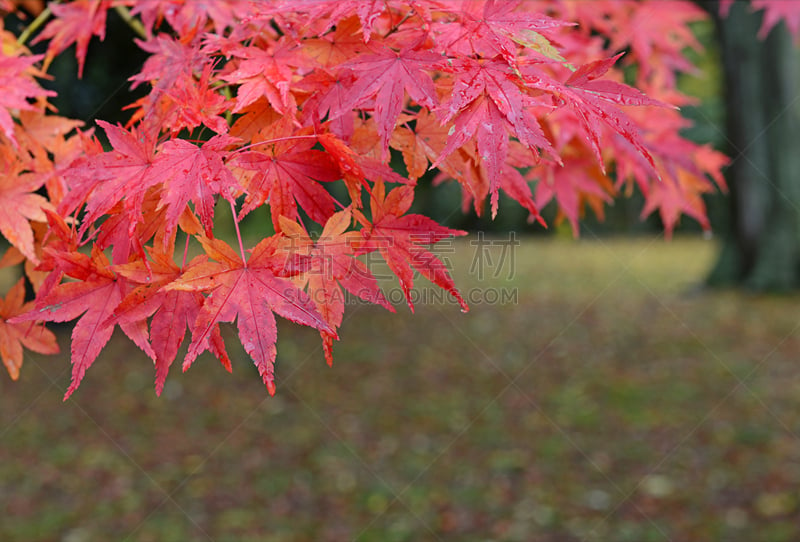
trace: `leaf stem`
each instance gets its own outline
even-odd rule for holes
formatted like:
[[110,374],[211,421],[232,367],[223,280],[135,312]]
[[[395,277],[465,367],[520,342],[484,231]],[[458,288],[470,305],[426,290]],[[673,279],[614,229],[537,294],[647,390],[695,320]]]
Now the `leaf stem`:
[[[24,45],[34,32],[35,32],[42,26],[52,13],[50,6],[47,6],[26,28],[17,39],[17,43],[20,45]],[[57,1],[52,3],[58,3]]]
[[188,234],[186,234],[186,239],[182,261],[181,268],[182,272],[185,269],[187,256],[188,254],[190,237],[192,237]]
[[302,139],[317,139],[319,135],[301,135],[299,136],[291,136],[276,138],[268,140],[258,142],[243,146],[231,152],[231,154],[243,151],[259,145],[278,143],[278,142]]
[[234,204],[232,200],[228,200],[231,208],[233,218],[238,241],[241,255],[244,267],[247,268],[247,260],[246,258],[239,226],[239,222],[236,216],[236,212]]
[[117,4],[114,8],[118,14],[128,25],[131,29],[143,39],[148,39],[148,35],[146,30],[142,23],[139,20],[132,16],[130,12],[126,6]]

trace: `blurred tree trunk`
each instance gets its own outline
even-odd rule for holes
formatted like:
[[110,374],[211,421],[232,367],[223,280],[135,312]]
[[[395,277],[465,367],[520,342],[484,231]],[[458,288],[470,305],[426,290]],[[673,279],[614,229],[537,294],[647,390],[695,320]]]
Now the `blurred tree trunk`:
[[726,97],[728,152],[732,159],[727,175],[731,190],[731,215],[727,235],[719,258],[708,279],[711,286],[742,286],[759,290],[783,290],[800,287],[800,104],[799,53],[783,23],[774,29],[764,41],[757,38],[762,18],[761,13],[753,13],[748,2],[734,2],[727,17],[719,18],[717,2],[704,4],[716,19],[720,37]]

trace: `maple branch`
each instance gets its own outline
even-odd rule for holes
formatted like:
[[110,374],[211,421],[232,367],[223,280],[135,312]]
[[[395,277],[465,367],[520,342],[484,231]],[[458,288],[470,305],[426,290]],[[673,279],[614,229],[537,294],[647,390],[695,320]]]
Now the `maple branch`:
[[414,14],[416,10],[412,9],[408,12],[407,12],[401,20],[395,24],[393,26],[383,37],[384,39],[394,33],[398,31],[400,26]]
[[[52,13],[49,4],[26,28],[17,39],[17,44],[24,45],[34,32],[35,32],[42,26]],[[58,3],[57,1],[52,3]]]
[[241,255],[244,267],[247,268],[247,260],[245,256],[245,250],[244,252],[242,237],[240,231],[239,223],[236,217],[236,212],[234,204],[232,200],[228,200],[230,205],[234,222],[235,227]]
[[128,8],[123,5],[116,5],[114,8],[118,14],[128,25],[131,29],[143,39],[147,40],[148,35],[146,30],[143,25],[139,20],[132,16]]

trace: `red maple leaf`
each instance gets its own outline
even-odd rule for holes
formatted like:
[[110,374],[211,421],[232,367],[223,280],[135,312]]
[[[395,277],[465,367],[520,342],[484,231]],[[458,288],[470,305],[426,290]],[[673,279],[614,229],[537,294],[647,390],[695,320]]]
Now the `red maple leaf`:
[[[692,72],[694,67],[684,54],[689,47],[701,52],[703,47],[697,39],[690,24],[705,19],[706,15],[698,4],[691,2],[648,2],[640,5],[632,4],[612,6],[618,11],[622,11],[627,16],[622,20],[615,21],[618,27],[610,29],[612,38],[609,50],[613,51],[630,50],[631,54],[626,60],[629,64],[635,62],[637,66],[637,86],[643,88],[653,76],[665,76],[669,79],[669,86],[676,87],[676,82],[672,74],[680,71]],[[666,70],[658,64],[666,64],[672,70]],[[616,31],[623,27],[628,31]]]
[[11,378],[16,381],[19,376],[19,370],[23,362],[23,346],[35,352],[43,354],[55,354],[60,351],[54,334],[43,326],[37,323],[29,322],[8,322],[14,317],[27,312],[33,307],[33,302],[24,303],[25,292],[24,278],[20,278],[17,282],[8,292],[4,300],[0,300],[0,356]]
[[320,21],[324,23],[325,27],[321,29],[315,28],[315,30],[323,32],[334,25],[343,18],[349,18],[353,13],[357,14],[361,24],[361,28],[364,42],[369,42],[373,28],[376,21],[386,9],[386,0],[304,0],[301,4],[293,0],[278,5],[278,10],[290,10],[296,13],[304,13],[304,20],[316,22]]
[[526,41],[531,32],[540,32],[572,24],[556,20],[544,15],[516,10],[524,3],[519,0],[449,0],[442,3],[444,8],[456,15],[456,20],[448,19],[433,25],[433,29],[449,54],[462,57],[469,57],[476,54],[486,58],[490,58],[501,55],[510,61],[514,58],[520,41]]
[[353,205],[358,208],[361,204],[361,188],[365,181],[366,174],[362,166],[363,158],[359,156],[343,141],[331,133],[318,134],[318,140],[328,153],[336,162],[339,167]]
[[[151,261],[146,263],[141,260],[113,267],[115,272],[138,285],[119,303],[111,318],[111,322],[123,322],[138,323],[152,317],[150,324],[150,343],[155,354],[155,364],[156,374],[155,387],[157,396],[161,394],[170,367],[184,339],[187,328],[193,326],[205,299],[199,292],[163,289],[163,287],[180,277],[183,270],[173,262],[172,255],[150,251]],[[223,343],[218,324],[210,332],[210,349],[216,356],[227,370],[231,372],[231,363]],[[206,256],[198,256],[199,260],[195,260],[188,265],[195,266],[207,261]]]
[[664,225],[666,237],[670,239],[672,232],[683,213],[696,219],[704,230],[709,231],[710,227],[706,213],[705,204],[701,194],[713,191],[713,188],[706,178],[694,176],[684,170],[680,170],[676,179],[669,178],[651,185],[647,195],[646,201],[641,213],[642,218],[657,210]]
[[352,16],[338,22],[334,30],[317,38],[311,38],[303,41],[302,53],[317,62],[324,67],[333,67],[341,64],[361,53],[365,48],[364,40],[358,34],[361,24],[358,17]]
[[445,146],[440,155],[431,167],[437,167],[446,157],[465,144],[475,135],[477,140],[478,153],[486,167],[490,183],[492,216],[496,216],[501,177],[508,152],[508,126],[512,135],[538,155],[538,148],[555,155],[552,145],[545,136],[536,118],[529,109],[538,102],[524,92],[523,82],[515,70],[499,58],[486,62],[480,62],[470,59],[466,59],[452,63],[451,68],[456,74],[451,98],[441,106],[443,122],[454,121],[453,128]]
[[335,335],[335,331],[319,314],[311,300],[288,279],[278,275],[286,274],[287,253],[277,250],[281,235],[265,238],[252,250],[251,255],[245,262],[226,244],[219,240],[200,239],[206,250],[216,261],[202,262],[187,268],[180,278],[166,286],[166,290],[203,291],[209,292],[192,328],[192,339],[184,363],[184,370],[209,346],[210,336],[218,323],[236,321],[240,340],[246,352],[251,356],[270,394],[275,394],[274,372],[277,332],[274,312],[295,322]]
[[40,73],[33,68],[34,64],[44,57],[40,55],[24,57],[10,56],[6,54],[4,49],[0,47],[0,129],[7,138],[16,146],[16,139],[14,133],[15,124],[10,113],[20,110],[35,110],[34,106],[28,101],[29,98],[55,96],[55,92],[42,89],[32,77]]
[[44,210],[47,220],[47,247],[42,250],[41,262],[36,267],[36,272],[32,273],[26,269],[27,274],[36,292],[38,297],[46,296],[61,280],[63,275],[64,258],[58,257],[62,253],[78,252],[78,245],[76,232],[58,213],[48,210]]
[[219,35],[228,27],[235,25],[238,20],[237,13],[245,15],[248,4],[248,0],[149,0],[134,2],[130,14],[140,14],[145,27],[149,29],[157,27],[161,20],[165,18],[172,28],[183,35],[205,28],[210,19],[213,24],[215,30]]
[[[413,130],[407,126],[398,126],[393,132],[391,137],[390,144],[392,148],[401,151],[408,175],[409,179],[415,181],[425,174],[428,169],[428,158],[430,155],[433,159],[440,154],[432,150],[422,138],[418,130]],[[416,118],[418,126],[420,121]]]
[[[37,109],[20,110],[18,117],[21,126],[16,135],[20,138],[24,147],[33,155],[33,164],[29,167],[38,173],[53,173],[57,166],[54,162],[59,162],[66,158],[68,164],[81,150],[75,144],[81,137],[70,137],[66,135],[82,126],[83,122],[56,115],[46,114],[44,110]],[[52,198],[55,194],[50,194]]]
[[164,185],[160,204],[168,209],[165,217],[166,233],[174,232],[180,217],[189,202],[193,203],[208,236],[212,236],[214,208],[218,194],[231,202],[240,189],[238,182],[224,162],[227,153],[224,149],[238,140],[229,136],[216,135],[199,147],[187,141],[179,139],[169,140],[163,144],[154,164],[159,172],[159,178]]
[[652,184],[644,192],[646,200],[641,216],[644,217],[657,209],[664,225],[666,237],[670,237],[675,226],[679,221],[681,214],[685,214],[697,220],[704,230],[709,231],[710,227],[702,194],[714,192],[714,186],[709,178],[713,178],[718,188],[724,191],[727,187],[720,171],[729,162],[728,158],[708,146],[700,146],[679,137],[665,135],[661,140],[651,146],[664,174],[662,182]]
[[622,54],[612,57],[591,62],[580,67],[562,84],[553,80],[534,65],[525,66],[522,71],[526,79],[534,86],[550,92],[579,118],[585,131],[585,136],[592,149],[599,164],[605,169],[602,154],[603,127],[607,127],[630,143],[650,165],[653,176],[658,176],[653,158],[649,151],[639,128],[619,106],[649,106],[672,107],[664,103],[649,97],[629,86],[614,81],[601,79],[615,63]]
[[383,149],[384,160],[388,152],[388,141],[405,103],[404,89],[414,101],[428,108],[433,108],[438,101],[432,78],[428,72],[434,70],[442,61],[441,56],[426,50],[418,50],[411,47],[402,48],[399,52],[386,47],[372,46],[369,54],[363,54],[352,60],[343,64],[341,69],[352,70],[356,75],[356,80],[348,90],[346,101],[340,105],[340,111],[332,111],[334,117],[345,113],[374,95],[373,115],[377,122],[377,130]]
[[136,40],[139,47],[150,54],[139,73],[129,78],[133,83],[132,88],[134,89],[141,83],[152,83],[155,89],[162,91],[173,87],[179,79],[191,78],[195,72],[201,71],[208,61],[208,57],[200,51],[199,45],[195,43],[189,43],[161,34],[147,41]]
[[351,199],[351,204],[355,207],[361,207],[361,186],[369,187],[367,179],[377,182],[408,183],[407,179],[393,171],[389,165],[373,158],[357,152],[349,145],[331,133],[317,134],[318,141],[337,163]]
[[272,107],[281,114],[293,114],[296,107],[293,95],[289,92],[293,76],[293,71],[289,64],[290,55],[286,47],[278,47],[269,51],[256,47],[237,47],[231,54],[240,61],[234,70],[221,76],[222,80],[238,85],[233,112],[237,113],[260,98],[265,96]]
[[65,215],[72,213],[79,205],[85,204],[85,212],[79,232],[82,237],[90,226],[97,221],[119,202],[124,200],[125,216],[129,224],[130,233],[143,219],[141,209],[144,196],[149,188],[162,182],[166,172],[154,166],[156,145],[155,134],[134,127],[130,132],[118,126],[99,120],[98,123],[104,130],[112,147],[110,151],[96,155],[82,157],[71,166],[67,173],[69,190],[59,206],[59,212]]
[[354,130],[354,114],[352,110],[343,109],[343,104],[348,101],[348,90],[355,77],[352,72],[338,71],[334,74],[322,69],[318,69],[295,85],[295,88],[307,92],[309,96],[302,105],[301,122],[317,126],[325,118],[328,130],[343,140],[347,141],[352,137]]
[[12,154],[12,150],[8,147],[0,147],[0,178],[0,233],[27,258],[38,263],[39,259],[35,252],[34,245],[34,236],[29,220],[43,222],[47,221],[43,210],[52,210],[52,206],[47,199],[35,192],[42,186],[44,181],[42,177],[31,173],[20,173],[22,166]]
[[792,2],[784,0],[752,0],[752,10],[764,10],[764,15],[763,22],[758,34],[759,39],[763,39],[767,37],[772,28],[783,20],[792,35],[796,36],[800,35],[800,5],[796,2]]
[[400,186],[385,194],[384,184],[379,182],[374,185],[370,200],[372,215],[371,223],[360,211],[354,211],[354,215],[364,227],[362,231],[364,241],[358,249],[361,254],[378,250],[397,278],[413,313],[414,307],[411,291],[413,287],[413,268],[420,272],[423,276],[455,297],[464,312],[469,310],[466,303],[458,291],[445,265],[423,246],[436,243],[455,235],[467,235],[465,231],[449,229],[438,224],[428,217],[416,214],[405,214],[413,200],[413,186]]
[[[613,200],[609,194],[614,193],[610,180],[600,171],[599,166],[592,160],[591,155],[584,155],[578,154],[565,161],[564,165],[547,166],[531,169],[531,174],[539,178],[536,188],[536,204],[540,209],[547,205],[552,199],[556,200],[559,210],[559,220],[565,216],[569,220],[573,233],[577,237],[584,204],[588,202],[597,211],[602,210],[602,206],[594,205],[597,200],[602,203],[608,203]],[[580,149],[585,152],[585,147],[581,144]]]
[[258,145],[267,148],[263,151],[249,151],[238,153],[231,161],[232,165],[255,172],[251,179],[245,183],[247,195],[240,217],[269,201],[274,226],[279,230],[279,217],[284,216],[293,220],[298,216],[298,206],[302,208],[312,220],[323,225],[336,209],[336,199],[318,183],[336,181],[342,177],[339,166],[329,154],[312,148],[317,143],[314,138],[283,141],[269,145]]
[[[389,304],[378,287],[377,280],[362,261],[355,259],[355,249],[362,239],[358,231],[346,231],[351,222],[351,211],[347,209],[332,215],[326,223],[320,237],[313,242],[301,225],[284,217],[280,221],[281,232],[286,236],[286,242],[290,251],[310,256],[309,269],[297,277],[295,281],[301,288],[305,287],[309,296],[326,322],[335,330],[341,325],[345,306],[342,286],[350,293],[368,302],[378,304],[394,313],[394,308]],[[326,361],[332,365],[332,347],[333,335],[321,330]]]
[[[110,270],[107,258],[99,250],[94,249],[91,257],[81,253],[59,253],[54,256],[61,260],[61,270],[79,281],[59,284],[36,302],[34,309],[10,319],[12,323],[32,321],[47,321],[64,322],[80,317],[73,327],[71,344],[72,380],[63,400],[67,400],[79,386],[86,372],[110,338],[115,327],[113,322],[109,323],[109,318],[123,297],[128,284],[120,279]],[[146,326],[139,323],[120,323],[120,327],[130,339],[153,359],[154,355],[148,343]]]
[[[416,179],[427,171],[427,161],[435,162],[440,157],[449,137],[447,125],[441,124],[433,113],[422,110],[414,116],[414,130],[407,126],[398,127],[393,135],[391,143],[394,148],[401,151],[411,179]],[[437,167],[440,171],[437,183],[446,177],[458,180],[462,185],[465,193],[470,201],[475,200],[475,210],[480,216],[482,202],[489,190],[478,173],[479,167],[475,144],[463,146],[440,161]]]
[[226,98],[214,88],[211,80],[212,72],[212,64],[206,64],[203,68],[198,79],[186,77],[178,79],[174,87],[166,90],[161,103],[165,110],[161,113],[163,126],[169,128],[173,134],[177,134],[182,130],[192,130],[202,124],[219,134],[226,134],[228,130],[228,125],[225,119],[220,116],[228,107]]
[[83,68],[90,40],[94,34],[103,40],[105,36],[106,12],[110,5],[109,0],[75,0],[68,3],[50,3],[49,7],[55,17],[34,40],[34,44],[45,39],[50,39],[44,65],[49,65],[53,58],[74,43],[76,44],[76,57],[78,61],[78,76],[82,77]]

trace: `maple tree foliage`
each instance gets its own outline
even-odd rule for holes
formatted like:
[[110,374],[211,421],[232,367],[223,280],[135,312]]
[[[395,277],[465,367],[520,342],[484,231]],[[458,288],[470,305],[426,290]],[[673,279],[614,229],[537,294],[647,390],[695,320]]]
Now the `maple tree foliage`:
[[[0,10],[11,12],[22,4],[34,20],[20,38],[0,28],[0,231],[11,246],[0,264],[23,265],[36,299],[25,303],[22,279],[0,304],[0,355],[14,380],[22,363],[22,346],[43,354],[57,351],[55,338],[41,322],[77,320],[72,333],[72,381],[65,398],[74,392],[117,326],[154,361],[158,394],[188,332],[190,339],[183,370],[207,349],[231,370],[219,324],[236,322],[240,341],[255,363],[270,393],[275,393],[276,315],[319,330],[328,364],[345,310],[344,292],[393,311],[362,256],[379,253],[396,277],[413,311],[411,292],[415,271],[449,293],[468,310],[448,271],[428,247],[451,236],[466,234],[409,211],[418,181],[429,169],[437,171],[436,182],[458,182],[465,211],[497,214],[501,191],[525,208],[531,221],[544,222],[538,210],[552,203],[575,230],[586,206],[602,217],[604,205],[636,186],[646,195],[644,214],[658,211],[669,234],[683,213],[709,227],[701,195],[723,185],[724,155],[679,136],[687,123],[676,108],[692,101],[676,89],[676,73],[692,70],[684,49],[699,47],[687,25],[705,16],[691,2],[531,0],[318,0],[255,2],[244,0],[79,0],[47,3],[0,0]],[[104,38],[108,11],[115,10],[140,34],[137,44],[150,55],[139,72],[130,74],[131,88],[146,85],[150,91],[131,106],[130,120],[124,127],[97,120],[94,127],[61,117],[46,101],[54,95],[39,84],[51,60],[74,44],[80,74],[91,41]],[[247,214],[268,212],[273,226],[255,246],[245,246],[238,225]],[[231,209],[235,239],[217,239],[214,228],[220,205]],[[798,15],[770,2],[754,0],[753,5],[773,10],[765,25]],[[33,55],[24,42],[47,43],[45,55]],[[392,155],[403,157],[405,176],[388,166]],[[624,68],[635,64],[635,87],[625,84]],[[323,230],[318,239],[308,235],[314,222]]]

